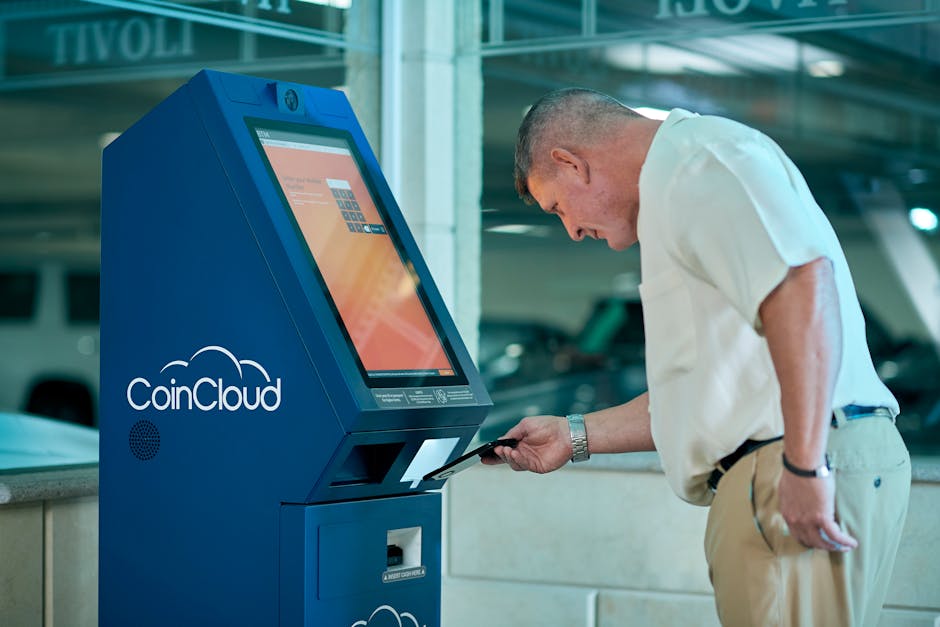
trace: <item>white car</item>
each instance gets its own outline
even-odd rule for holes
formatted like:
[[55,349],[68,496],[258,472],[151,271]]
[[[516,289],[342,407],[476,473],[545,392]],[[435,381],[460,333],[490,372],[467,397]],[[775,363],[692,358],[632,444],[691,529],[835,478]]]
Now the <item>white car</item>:
[[0,411],[23,412],[43,415],[90,426],[96,426],[99,384],[99,267],[97,258],[65,257],[55,259],[38,256],[34,259],[0,259]]

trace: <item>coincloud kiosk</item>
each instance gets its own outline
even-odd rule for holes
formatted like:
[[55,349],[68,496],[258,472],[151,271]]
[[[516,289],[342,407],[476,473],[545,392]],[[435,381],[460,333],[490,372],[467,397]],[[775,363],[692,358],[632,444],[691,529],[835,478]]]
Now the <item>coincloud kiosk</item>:
[[106,626],[249,626],[432,627],[440,624],[441,550],[441,481],[423,481],[423,475],[463,453],[489,408],[490,400],[344,94],[337,91],[204,70],[110,144],[104,153],[102,216],[102,355],[100,497],[100,624]]

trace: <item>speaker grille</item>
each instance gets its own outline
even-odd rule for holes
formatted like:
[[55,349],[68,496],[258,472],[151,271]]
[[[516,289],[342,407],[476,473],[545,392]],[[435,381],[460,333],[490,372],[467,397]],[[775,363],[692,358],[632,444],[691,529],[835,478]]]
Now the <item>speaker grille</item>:
[[157,455],[160,445],[160,435],[158,429],[152,422],[145,420],[141,420],[134,424],[130,430],[129,439],[129,444],[131,452],[139,459],[145,461],[152,459]]

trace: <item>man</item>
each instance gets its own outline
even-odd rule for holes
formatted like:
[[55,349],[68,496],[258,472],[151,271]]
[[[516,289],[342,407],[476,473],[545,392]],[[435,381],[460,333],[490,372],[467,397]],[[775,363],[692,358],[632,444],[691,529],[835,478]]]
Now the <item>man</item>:
[[566,89],[545,95],[528,112],[520,128],[516,148],[515,183],[521,198],[560,218],[572,239],[603,238],[614,251],[641,242],[642,299],[647,345],[648,393],[615,407],[585,415],[527,417],[504,436],[520,440],[517,448],[498,447],[497,456],[514,469],[543,473],[599,453],[658,450],[668,482],[682,499],[710,507],[705,546],[719,617],[724,625],[875,625],[878,621],[907,509],[911,462],[894,424],[899,405],[875,373],[865,340],[864,323],[847,264],[836,236],[793,163],[769,137],[733,121],[675,110],[662,122],[642,117],[608,96],[590,90]]

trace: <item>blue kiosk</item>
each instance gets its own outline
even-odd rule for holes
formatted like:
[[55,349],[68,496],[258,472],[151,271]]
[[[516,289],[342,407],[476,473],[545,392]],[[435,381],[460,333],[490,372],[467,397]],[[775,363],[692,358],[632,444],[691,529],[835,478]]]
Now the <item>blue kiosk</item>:
[[100,472],[100,625],[113,627],[185,625],[431,627],[441,623],[441,481],[423,481],[424,474],[463,453],[489,409],[489,398],[345,96],[338,91],[203,70],[107,147],[103,162]]

